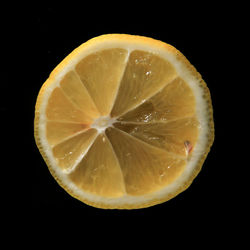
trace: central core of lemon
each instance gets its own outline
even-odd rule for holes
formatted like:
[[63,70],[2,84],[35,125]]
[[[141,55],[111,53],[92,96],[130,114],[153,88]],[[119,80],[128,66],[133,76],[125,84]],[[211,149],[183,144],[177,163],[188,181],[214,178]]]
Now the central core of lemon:
[[111,116],[100,116],[99,118],[95,119],[92,125],[91,126],[91,127],[96,129],[100,132],[106,131],[105,130],[106,128],[112,126],[112,124],[117,120],[114,118],[109,117]]

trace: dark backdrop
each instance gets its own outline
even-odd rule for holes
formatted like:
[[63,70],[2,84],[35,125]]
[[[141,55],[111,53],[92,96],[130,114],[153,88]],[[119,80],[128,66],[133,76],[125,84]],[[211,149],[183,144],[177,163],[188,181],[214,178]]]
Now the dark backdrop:
[[[27,162],[29,191],[25,195],[29,200],[32,217],[37,218],[47,213],[54,214],[78,214],[84,221],[107,217],[110,219],[131,218],[139,217],[146,221],[151,217],[156,223],[181,225],[182,230],[187,230],[188,225],[205,226],[207,227],[217,225],[217,237],[219,237],[219,227],[228,223],[224,208],[230,205],[231,201],[225,176],[227,166],[224,161],[230,151],[225,150],[225,143],[229,145],[228,130],[224,123],[228,118],[229,112],[224,108],[228,97],[225,93],[225,76],[228,71],[225,66],[227,59],[228,49],[232,44],[231,38],[235,36],[235,30],[229,9],[224,6],[196,5],[196,9],[186,5],[174,6],[158,4],[146,5],[141,9],[130,4],[124,9],[124,3],[118,6],[110,4],[102,5],[98,3],[88,6],[80,7],[62,3],[63,6],[44,6],[36,5],[24,16],[27,33],[24,38],[20,33],[19,39],[24,41],[26,59],[21,66],[25,68],[21,77],[23,85],[23,101],[24,111],[20,117],[25,132],[21,147],[27,155],[19,160]],[[68,195],[57,183],[50,174],[36,146],[33,135],[34,108],[38,92],[42,85],[56,65],[75,48],[89,39],[106,33],[126,33],[147,36],[161,40],[174,46],[183,53],[202,75],[210,90],[214,109],[215,133],[215,141],[200,173],[188,189],[168,202],[148,208],[136,210],[102,210],[84,204]],[[2,111],[8,111],[8,107],[2,106]],[[232,86],[227,85],[227,92]]]

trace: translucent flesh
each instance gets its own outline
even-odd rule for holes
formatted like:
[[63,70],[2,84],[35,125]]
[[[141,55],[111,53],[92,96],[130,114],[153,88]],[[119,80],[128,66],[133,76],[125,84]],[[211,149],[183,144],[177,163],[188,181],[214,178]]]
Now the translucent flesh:
[[125,65],[128,52],[125,49],[109,49],[97,52],[90,55],[86,57],[79,62],[76,67],[76,71],[84,85],[90,94],[99,110],[102,116],[109,115],[110,111],[112,107],[117,90],[119,86],[120,79],[124,70]]
[[90,129],[77,135],[60,143],[53,147],[53,154],[57,161],[59,167],[63,169],[67,169],[72,168],[77,160],[78,159],[85,153],[89,146],[93,141],[97,133],[98,132],[94,129]]
[[100,114],[97,109],[92,99],[87,90],[84,86],[79,77],[75,71],[69,71],[64,77],[60,83],[60,85],[62,89],[69,99],[83,112],[86,117],[96,118],[96,117],[100,116]]
[[126,192],[131,195],[140,195],[147,194],[160,189],[169,184],[176,179],[185,167],[186,161],[182,159],[174,157],[163,150],[145,143],[117,129],[109,128],[106,131],[107,136],[111,142],[117,157],[118,158],[123,175],[126,189]]
[[[176,75],[176,71],[170,63],[151,53],[140,51],[132,51],[127,61],[127,51],[123,49],[108,49],[90,55],[81,60],[73,71],[68,72],[60,82],[60,86],[54,89],[49,99],[46,110],[47,121],[46,126],[46,136],[59,167],[64,170],[70,170],[67,175],[79,188],[91,193],[107,197],[120,197],[126,193],[132,195],[141,195],[151,193],[168,185],[172,182],[181,174],[185,167],[187,158],[192,152],[197,140],[199,125],[195,115],[195,99],[192,91],[182,79]],[[97,131],[91,127],[97,117],[110,115],[117,118],[117,122],[103,132],[97,136]]]
[[118,197],[123,195],[124,193],[123,177],[121,171],[118,161],[110,143],[106,136],[104,134],[100,134],[95,141],[84,158],[73,172],[69,174],[70,179],[80,188],[86,191],[103,196],[110,197]]
[[141,103],[149,97],[154,93],[171,81],[176,77],[176,71],[170,63],[163,59],[151,53],[136,50],[131,53],[124,73],[114,105],[113,110],[112,108],[111,116],[116,117],[127,111],[132,108]]
[[75,122],[87,124],[86,123],[91,123],[91,119],[84,114],[78,107],[73,104],[70,100],[63,92],[61,88],[57,87],[56,87],[51,94],[50,98],[49,98],[46,110],[46,115],[48,119],[48,120],[57,121]]
[[70,137],[75,134],[81,131],[83,131],[89,129],[89,124],[79,123],[69,123],[53,121],[47,121],[46,128],[46,133],[47,139],[50,145],[53,146],[64,140],[66,138]]
[[114,126],[119,129],[147,143],[166,150],[167,151],[184,157],[189,155],[194,147],[196,143],[198,135],[198,131],[197,129],[198,125],[198,121],[194,118],[186,118],[166,123],[163,122],[159,123],[149,123],[145,124],[141,123],[136,124],[132,123],[115,123]]
[[185,117],[190,117],[195,115],[195,99],[191,89],[184,80],[178,77],[165,87],[156,94],[147,100],[139,106],[117,119],[120,121],[124,121],[141,122],[145,123],[154,121],[157,122],[181,119]]

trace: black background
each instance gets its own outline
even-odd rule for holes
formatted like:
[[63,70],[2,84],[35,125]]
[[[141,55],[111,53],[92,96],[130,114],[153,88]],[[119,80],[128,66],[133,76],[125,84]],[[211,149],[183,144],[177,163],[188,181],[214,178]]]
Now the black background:
[[[25,55],[25,59],[20,67],[24,68],[21,75],[23,112],[19,113],[22,124],[24,138],[19,149],[25,156],[19,157],[19,162],[25,161],[27,166],[23,165],[26,169],[29,188],[25,196],[29,201],[30,214],[34,220],[46,214],[63,216],[69,219],[77,214],[81,221],[96,221],[102,218],[108,218],[109,222],[124,219],[130,222],[137,222],[136,217],[145,223],[150,220],[155,222],[155,225],[162,225],[166,227],[175,225],[177,231],[188,231],[191,225],[196,227],[196,232],[213,226],[213,237],[220,238],[220,228],[230,227],[232,220],[228,220],[227,209],[231,207],[231,188],[227,183],[225,158],[231,152],[225,150],[225,144],[231,144],[228,135],[229,129],[224,126],[230,112],[224,109],[228,98],[225,94],[225,76],[229,70],[225,64],[228,60],[228,49],[233,43],[233,39],[239,30],[235,27],[231,6],[213,6],[204,4],[172,6],[168,3],[162,4],[151,3],[151,5],[146,3],[142,7],[123,3],[119,5],[94,3],[90,5],[77,6],[69,3],[58,6],[43,6],[38,4],[27,11],[22,16],[25,21],[21,28],[28,32],[17,37],[25,44],[22,51]],[[123,33],[147,36],[161,40],[174,46],[183,53],[202,75],[210,90],[214,109],[215,133],[215,141],[200,173],[188,189],[176,197],[165,203],[148,208],[135,210],[103,210],[86,205],[68,195],[57,183],[52,177],[35,144],[33,133],[34,107],[39,89],[57,64],[74,49],[89,39],[107,33]],[[10,107],[5,104],[1,108],[8,116]],[[230,91],[231,85],[227,85],[226,93]]]

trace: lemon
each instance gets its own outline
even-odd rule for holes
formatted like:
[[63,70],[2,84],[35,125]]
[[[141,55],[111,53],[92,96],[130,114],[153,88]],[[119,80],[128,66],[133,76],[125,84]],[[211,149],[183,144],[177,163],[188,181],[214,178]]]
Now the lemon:
[[52,175],[57,181],[69,194],[85,203],[98,208],[121,209],[131,209],[147,207],[167,201],[186,189],[192,182],[200,170],[213,142],[214,130],[211,99],[209,91],[201,76],[185,57],[171,45],[151,38],[124,34],[109,34],[94,38],[82,44],[63,60],[52,72],[38,94],[35,110],[35,121],[34,126],[36,143]]

